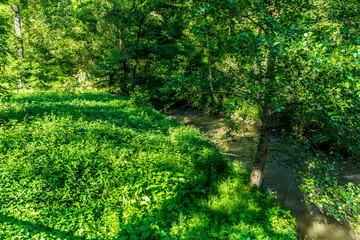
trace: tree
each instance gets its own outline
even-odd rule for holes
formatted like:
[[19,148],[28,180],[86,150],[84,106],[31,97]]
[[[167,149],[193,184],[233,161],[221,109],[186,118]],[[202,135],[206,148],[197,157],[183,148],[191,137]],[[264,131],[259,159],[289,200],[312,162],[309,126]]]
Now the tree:
[[[5,76],[3,74],[4,67],[7,61],[7,55],[9,51],[7,43],[7,37],[8,25],[7,25],[5,16],[2,14],[0,14],[0,84],[2,84],[7,81],[6,80]],[[0,94],[4,94],[4,90],[3,86],[0,85]],[[4,0],[0,0],[0,7],[3,3],[4,4],[7,2]]]
[[19,52],[18,56],[21,58],[24,58],[24,48],[22,39],[21,26],[21,10],[18,4],[11,4],[11,6],[14,12],[14,28],[16,37],[18,38]]
[[275,113],[282,111],[285,107],[290,95],[296,91],[295,86],[298,81],[299,76],[295,76],[296,68],[299,64],[294,56],[289,53],[289,49],[293,48],[300,43],[301,36],[305,30],[300,26],[304,18],[304,13],[310,9],[311,4],[307,1],[290,1],[232,1],[217,6],[223,13],[228,15],[236,24],[232,29],[231,38],[234,46],[232,50],[237,52],[238,61],[244,62],[241,70],[245,73],[237,83],[242,94],[261,106],[262,112],[261,122],[262,122],[257,150],[253,164],[250,180],[250,184],[259,187],[262,182],[264,166],[265,166],[272,127],[272,120]]
[[[18,57],[21,59],[25,58],[24,57],[24,47],[22,38],[21,27],[21,10],[18,4],[12,4],[11,6],[14,12],[14,28],[16,37],[18,40]],[[20,74],[18,81],[18,90],[24,84],[22,78]]]

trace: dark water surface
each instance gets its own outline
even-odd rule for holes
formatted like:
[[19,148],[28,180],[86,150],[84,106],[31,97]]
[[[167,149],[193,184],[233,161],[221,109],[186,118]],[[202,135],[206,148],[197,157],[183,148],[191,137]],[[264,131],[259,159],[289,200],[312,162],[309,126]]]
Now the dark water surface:
[[[313,209],[315,213],[311,214],[302,202],[303,196],[293,175],[283,162],[291,157],[288,153],[279,151],[274,158],[270,156],[266,165],[264,173],[264,187],[271,189],[271,191],[276,192],[276,196],[279,203],[284,209],[291,211],[292,216],[296,218],[298,226],[298,235],[299,239],[349,240],[359,240],[360,236],[353,233],[347,224],[343,224],[327,217]],[[199,129],[206,135],[210,137],[219,147],[223,154],[229,156],[235,161],[240,161],[244,163],[247,168],[251,169],[251,160],[256,148],[256,137],[258,134],[260,126],[256,124],[241,123],[241,130],[237,133],[230,136],[226,134],[228,130],[224,122],[224,118],[219,115],[203,113],[192,110],[179,108],[169,110],[166,114],[169,118],[174,118],[187,125],[193,125]],[[342,173],[341,181],[360,184],[360,174],[350,167]],[[270,145],[270,149],[281,149],[281,144],[279,139],[273,138]],[[294,151],[296,154],[296,148],[294,147]],[[285,149],[289,149],[288,145]]]

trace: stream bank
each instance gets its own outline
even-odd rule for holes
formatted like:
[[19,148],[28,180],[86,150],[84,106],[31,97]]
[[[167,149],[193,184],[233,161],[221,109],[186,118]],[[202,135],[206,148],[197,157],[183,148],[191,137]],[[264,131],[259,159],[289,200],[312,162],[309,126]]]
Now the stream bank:
[[[270,156],[264,170],[264,177],[263,186],[272,192],[283,209],[290,210],[292,216],[296,218],[298,229],[298,239],[305,239],[344,240],[359,240],[360,236],[355,234],[347,224],[340,223],[322,214],[314,209],[314,213],[310,214],[308,209],[303,202],[303,196],[294,175],[283,161],[290,157],[287,153],[277,153],[276,158]],[[181,108],[175,108],[167,111],[166,114],[169,118],[173,118],[187,125],[192,125],[196,127],[215,142],[223,154],[228,156],[235,161],[240,161],[244,163],[247,169],[251,169],[253,155],[256,148],[256,139],[259,132],[260,124],[240,123],[241,129],[237,134],[229,134],[228,129],[224,122],[224,117],[220,115],[204,113],[192,110]],[[360,174],[352,168],[345,168],[341,175],[341,180],[360,184]],[[281,145],[281,140],[272,137],[270,149]],[[296,152],[296,146],[294,146],[294,152]]]

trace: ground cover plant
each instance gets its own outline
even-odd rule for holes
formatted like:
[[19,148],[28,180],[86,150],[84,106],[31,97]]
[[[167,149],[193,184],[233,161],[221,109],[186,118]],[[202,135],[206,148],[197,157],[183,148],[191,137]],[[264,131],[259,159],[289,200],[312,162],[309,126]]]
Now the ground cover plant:
[[139,106],[139,101],[118,96],[90,93],[75,95],[47,93],[34,93],[15,96],[9,99],[3,99],[0,105],[0,239],[213,239],[295,239],[295,223],[288,213],[275,206],[268,195],[257,189],[245,190],[250,175],[241,165],[231,163],[220,154],[213,143],[203,136],[194,128],[181,125],[159,113],[149,106]]

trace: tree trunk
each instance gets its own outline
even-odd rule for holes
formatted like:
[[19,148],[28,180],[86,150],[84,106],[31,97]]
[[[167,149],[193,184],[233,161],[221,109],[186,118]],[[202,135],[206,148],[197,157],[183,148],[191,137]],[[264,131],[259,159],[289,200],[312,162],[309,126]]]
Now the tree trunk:
[[20,17],[21,11],[18,5],[14,4],[12,4],[11,7],[13,8],[14,12],[14,20],[15,34],[18,39],[19,48],[18,52],[18,56],[22,58],[24,58],[24,51],[23,42],[21,38],[22,37],[21,30],[21,19]]
[[[258,75],[260,70],[259,69],[258,57],[257,53],[255,53],[254,62],[254,72],[257,76]],[[261,32],[261,28],[259,27],[258,26],[257,32],[257,36],[260,36]],[[255,48],[257,51],[258,47],[258,43],[255,43],[254,49]]]
[[[18,5],[16,4],[12,4],[11,6],[14,11],[14,22],[15,34],[18,40],[18,45],[19,49],[18,51],[18,55],[22,60],[24,57],[24,49],[21,31],[21,11]],[[23,79],[22,81],[21,76],[19,76],[18,83],[18,93],[20,93],[20,89],[24,84]]]
[[123,60],[123,68],[124,78],[125,82],[127,80],[128,66],[129,64],[130,69],[132,84],[133,91],[136,87],[135,80],[135,79],[132,65],[128,58],[124,40],[122,38],[122,31],[116,23],[115,25],[118,30],[119,37],[118,40],[119,44],[119,48],[120,52],[124,54],[125,56]]
[[206,48],[208,64],[208,78],[211,92],[213,96],[215,103],[216,105],[218,102],[215,92],[214,91],[214,90],[212,82],[212,75],[211,58],[209,46],[209,43],[208,36],[206,36]]
[[[118,36],[119,34],[118,40],[118,44],[120,53],[122,53],[126,54],[124,48],[125,48],[123,39],[122,38],[122,29],[120,29],[116,24],[116,26],[118,30]],[[123,71],[124,79],[126,82],[127,78],[127,63],[126,56],[123,60]]]
[[136,87],[135,78],[134,73],[134,69],[130,61],[128,62],[129,64],[131,73],[132,87],[133,92],[134,91]]
[[231,26],[232,22],[230,17],[228,27],[228,36],[231,36]]
[[251,186],[255,185],[259,188],[261,186],[263,177],[263,173],[266,162],[266,159],[268,151],[268,144],[269,144],[271,128],[270,129],[271,111],[270,101],[266,101],[263,108],[263,112],[262,123],[260,131],[260,135],[259,140],[258,147],[253,164],[253,166],[250,178],[250,184]]
[[263,112],[261,129],[260,130],[260,134],[257,152],[254,159],[253,166],[250,178],[250,186],[256,185],[259,189],[262,183],[264,167],[265,167],[268,150],[269,140],[270,142],[271,125],[272,109],[272,105],[271,101],[273,93],[272,92],[275,76],[275,56],[272,49],[269,54],[265,59],[264,63],[263,76],[263,85],[265,89],[262,98],[264,99],[262,107]]

